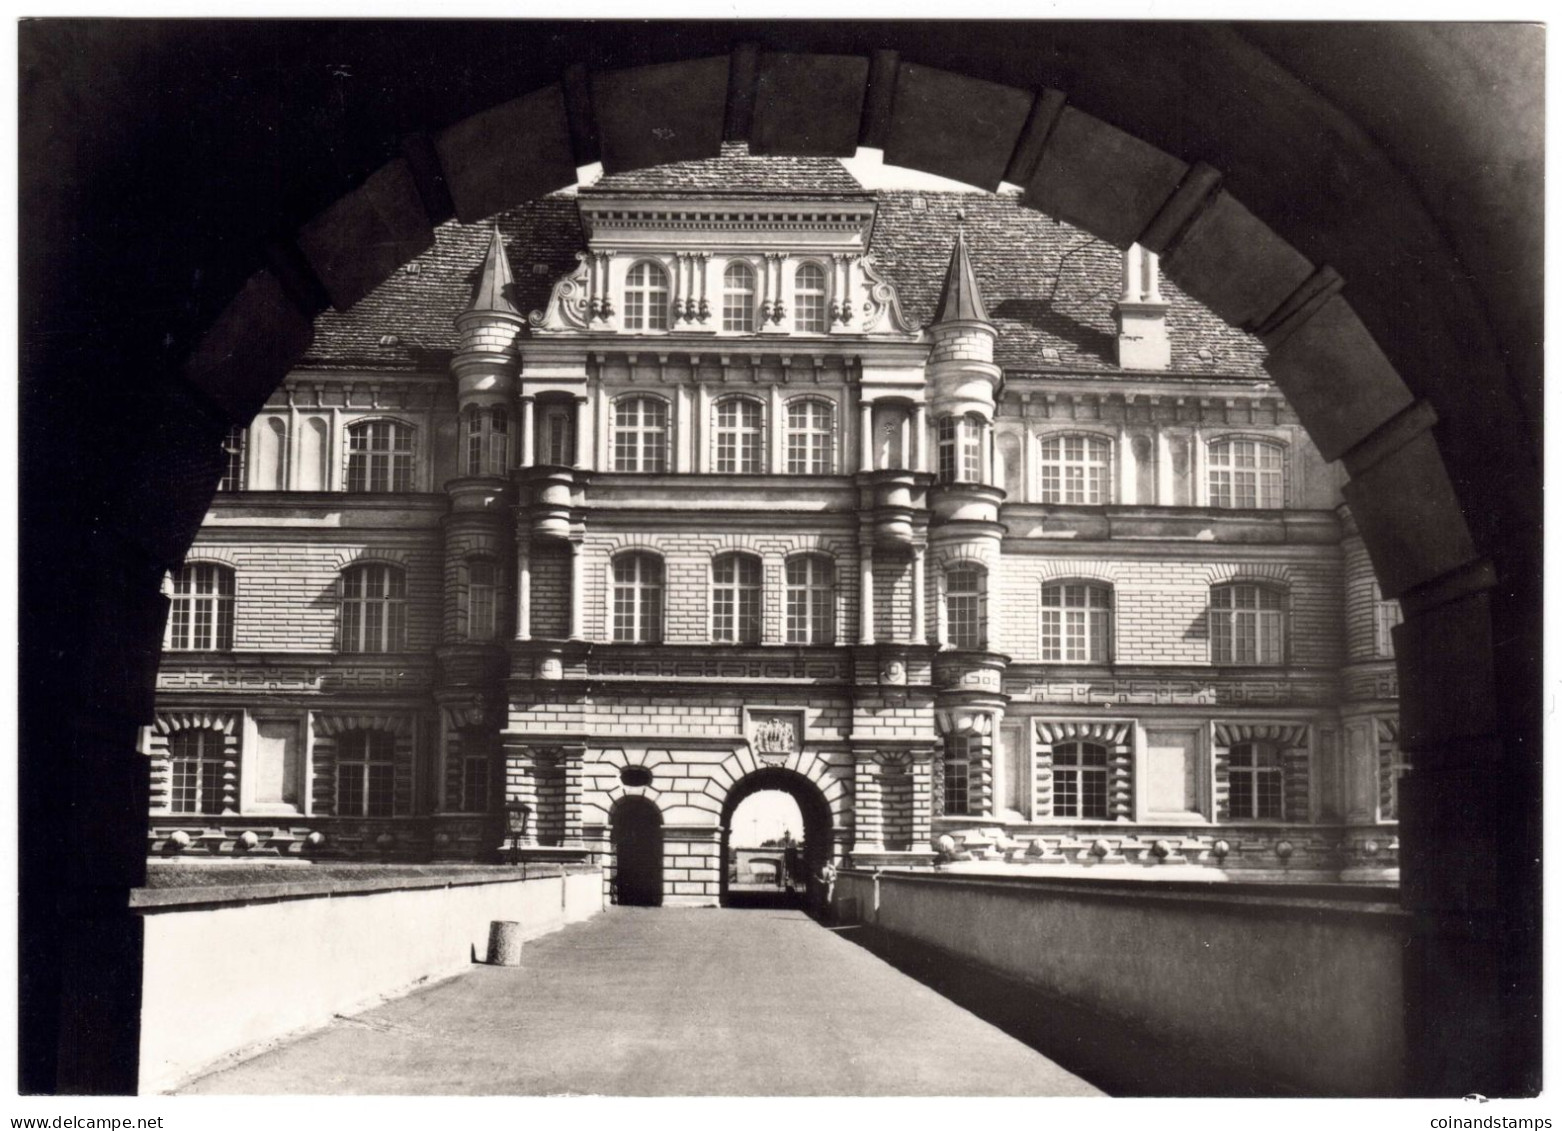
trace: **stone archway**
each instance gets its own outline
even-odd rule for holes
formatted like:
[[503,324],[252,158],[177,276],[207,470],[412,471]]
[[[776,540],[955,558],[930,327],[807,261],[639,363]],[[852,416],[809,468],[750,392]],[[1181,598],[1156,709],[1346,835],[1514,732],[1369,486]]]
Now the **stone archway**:
[[[1306,176],[1286,177],[1287,157],[1233,169],[1233,181],[1263,200],[1252,211],[1288,220],[1288,244],[1229,196],[1206,191],[1211,175],[1088,115],[1070,114],[1057,92],[1026,99],[1044,80],[996,45],[969,53],[997,83],[900,64],[897,54],[804,56],[784,92],[795,112],[779,116],[757,93],[762,57],[754,51],[637,71],[584,72],[409,145],[407,154],[303,228],[218,319],[178,379],[148,388],[157,425],[124,444],[112,506],[79,507],[80,515],[127,515],[55,545],[61,600],[27,604],[66,609],[91,629],[78,653],[66,638],[69,671],[50,671],[78,719],[67,753],[24,750],[24,844],[71,860],[68,881],[95,894],[141,881],[145,782],[128,736],[146,718],[162,615],[155,580],[186,549],[215,482],[215,440],[227,422],[244,420],[308,343],[310,317],[329,300],[345,307],[415,253],[427,227],[454,212],[494,211],[547,188],[560,166],[596,152],[613,169],[696,155],[725,136],[758,138],[775,152],[829,152],[859,141],[884,147],[898,163],[973,179],[1053,168],[1052,207],[1105,238],[1174,243],[1220,263],[1233,292],[1211,277],[1184,283],[1193,295],[1282,338],[1280,379],[1291,399],[1321,407],[1320,447],[1341,455],[1356,485],[1352,499],[1388,595],[1402,595],[1408,616],[1399,638],[1404,742],[1416,764],[1405,792],[1406,904],[1418,921],[1406,975],[1422,1086],[1502,1092],[1529,1086],[1537,1059],[1539,770],[1538,643],[1533,441],[1490,340],[1514,319],[1503,307],[1527,284],[1473,296],[1461,271],[1421,277],[1410,252],[1384,257],[1391,269],[1352,271],[1351,305],[1334,292],[1338,282],[1294,249],[1362,263],[1360,247],[1380,246],[1324,211],[1388,217],[1409,245],[1424,239],[1422,203],[1401,192],[1402,208],[1355,208],[1363,177],[1343,176],[1333,193],[1310,193]],[[61,992],[116,1003],[133,1034],[137,933],[91,912],[92,937],[111,940],[65,960],[80,981],[44,990],[46,1018],[24,1001],[24,1023],[59,1036]],[[1136,100],[1133,79],[1096,89],[1091,109],[1178,152],[1222,135],[1218,113],[1171,124],[1156,116],[1182,99]],[[1188,49],[1185,74],[1260,79],[1277,148],[1308,149],[1279,96],[1271,58],[1252,62],[1230,38]],[[25,877],[24,953],[43,970],[76,929],[55,918],[52,874]],[[44,1043],[80,1050],[69,1066],[46,1057],[49,1087],[117,1078],[103,1066],[135,1058],[68,1038]],[[1125,32],[1070,33],[1106,71]],[[1408,381],[1408,399],[1352,307],[1356,301]],[[1362,169],[1360,128],[1347,119],[1331,137]],[[1004,109],[975,130],[948,106]],[[1145,50],[1144,84],[1166,77],[1159,50]],[[1399,334],[1401,311],[1425,304],[1415,334]],[[1502,345],[1526,356],[1511,330]],[[1203,103],[1193,76],[1181,88]]]
[[801,773],[780,767],[761,767],[747,774],[729,788],[722,805],[720,817],[722,862],[720,888],[722,906],[729,906],[729,870],[727,866],[731,845],[731,824],[735,813],[744,800],[762,791],[775,790],[788,794],[796,803],[803,819],[802,864],[806,878],[802,901],[804,908],[816,913],[823,909],[823,889],[817,877],[834,856],[835,829],[830,804],[815,783]]

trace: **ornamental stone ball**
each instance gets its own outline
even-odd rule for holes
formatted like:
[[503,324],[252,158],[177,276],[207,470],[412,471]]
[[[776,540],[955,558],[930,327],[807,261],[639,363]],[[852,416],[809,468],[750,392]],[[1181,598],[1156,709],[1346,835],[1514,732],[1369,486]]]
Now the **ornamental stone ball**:
[[1294,845],[1288,840],[1282,840],[1276,844],[1275,849],[1276,854],[1280,859],[1285,860],[1289,859],[1293,854],[1295,850]]
[[1156,858],[1164,860],[1171,855],[1171,847],[1168,841],[1164,839],[1158,839],[1152,844],[1151,851]]
[[1228,841],[1222,839],[1214,842],[1211,848],[1212,854],[1218,859],[1222,860],[1231,852],[1231,846]]
[[257,847],[259,843],[259,836],[252,830],[246,830],[238,837],[238,844],[247,850],[251,850]]
[[1361,845],[1362,854],[1368,857],[1375,857],[1380,853],[1382,845],[1376,840],[1370,838]]
[[305,844],[310,847],[317,848],[324,844],[326,839],[325,834],[320,831],[316,830],[310,832],[305,838]]
[[1098,838],[1091,844],[1090,853],[1098,858],[1104,858],[1111,852],[1111,846],[1109,842],[1103,838]]
[[191,838],[188,833],[183,830],[176,830],[169,836],[168,841],[171,846],[176,850],[181,851],[189,847],[191,843]]

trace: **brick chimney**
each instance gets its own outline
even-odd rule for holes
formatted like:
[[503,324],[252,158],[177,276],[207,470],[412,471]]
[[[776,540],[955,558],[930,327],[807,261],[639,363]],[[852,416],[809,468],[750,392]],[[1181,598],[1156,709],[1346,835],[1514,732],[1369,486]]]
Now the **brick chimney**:
[[1117,307],[1118,335],[1118,363],[1125,370],[1165,370],[1171,362],[1170,344],[1166,323],[1167,304],[1160,295],[1158,256],[1136,244],[1125,250],[1123,257],[1123,290]]

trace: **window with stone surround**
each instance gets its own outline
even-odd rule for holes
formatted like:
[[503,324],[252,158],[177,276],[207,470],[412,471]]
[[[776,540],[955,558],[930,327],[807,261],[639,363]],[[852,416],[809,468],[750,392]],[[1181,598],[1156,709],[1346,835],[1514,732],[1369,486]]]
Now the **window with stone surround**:
[[712,563],[712,612],[711,639],[716,642],[755,644],[760,643],[762,620],[762,567],[759,559],[748,554],[730,553],[717,556]]
[[1232,820],[1247,820],[1284,819],[1284,772],[1279,752],[1270,744],[1244,742],[1231,745],[1227,759],[1229,787],[1229,813]]
[[754,271],[745,261],[734,261],[727,266],[723,278],[723,302],[722,329],[731,332],[753,332],[755,328],[755,305],[756,288]]
[[226,735],[218,729],[206,727],[192,727],[171,732],[168,737],[168,752],[171,775],[170,788],[170,806],[173,813],[215,815],[223,813],[224,779],[226,760]]
[[1378,581],[1374,580],[1373,585],[1374,631],[1375,655],[1380,658],[1394,658],[1395,654],[1393,634],[1393,628],[1402,622],[1403,616],[1400,601],[1383,599]]
[[974,413],[963,416],[945,416],[938,419],[938,480],[943,483],[978,483],[982,481],[982,446],[985,428],[982,419]]
[[462,414],[466,441],[466,457],[464,471],[467,476],[503,476],[508,466],[509,417],[505,406],[469,406]]
[[764,452],[764,411],[759,401],[746,397],[728,397],[716,402],[714,409],[715,422],[713,432],[715,462],[714,469],[717,473],[736,474],[757,474],[765,471]]
[[829,475],[835,473],[835,411],[831,401],[809,397],[794,400],[787,405],[787,470],[789,474]]
[[982,566],[967,564],[949,568],[945,574],[945,596],[949,645],[956,649],[981,650],[986,647],[987,611],[986,602],[987,572]]
[[384,817],[395,814],[395,735],[385,730],[347,730],[338,737],[336,759],[336,812],[337,816]]
[[484,559],[474,559],[467,563],[467,616],[466,635],[468,640],[476,642],[492,641],[495,637],[497,617],[497,568],[494,562]]
[[663,563],[656,556],[643,552],[619,554],[613,561],[613,641],[630,643],[659,643],[663,634]]
[[1212,442],[1208,448],[1208,500],[1211,507],[1237,509],[1277,509],[1285,506],[1284,473],[1284,447],[1279,443],[1247,438],[1235,438]]
[[381,419],[354,423],[347,428],[348,448],[346,490],[350,492],[377,493],[399,493],[413,491],[414,449],[414,429],[409,425],[398,421]]
[[406,584],[404,570],[389,564],[367,563],[351,567],[342,573],[342,598],[340,614],[340,651],[350,653],[383,653],[404,651],[406,646]]
[[1271,665],[1284,663],[1285,633],[1284,594],[1276,588],[1251,583],[1235,582],[1215,586],[1211,588],[1209,618],[1212,663],[1219,665]]
[[222,450],[224,454],[224,469],[217,486],[219,492],[243,491],[245,484],[245,457],[247,430],[246,426],[231,426],[222,442]]
[[824,270],[816,264],[804,263],[798,267],[794,279],[794,328],[800,331],[810,333],[824,333],[828,330],[827,312],[827,285]]
[[235,572],[226,566],[200,562],[187,564],[171,577],[171,596],[165,647],[172,651],[231,651],[233,647],[235,596]]
[[1041,503],[1070,505],[1102,505],[1112,502],[1111,483],[1111,443],[1104,437],[1082,434],[1065,434],[1046,437],[1040,444]]
[[625,396],[614,401],[613,429],[614,470],[620,472],[662,473],[668,470],[669,431],[668,424],[669,415],[667,402],[657,397],[643,396]]
[[944,735],[943,740],[943,814],[948,815],[969,815],[971,810],[970,781],[970,769],[973,756],[978,753],[981,739],[977,736],[967,735]]
[[1109,753],[1106,747],[1095,743],[1074,741],[1054,744],[1052,751],[1053,816],[1086,820],[1107,820],[1109,815]]
[[1043,585],[1041,601],[1041,659],[1045,661],[1071,663],[1106,663],[1112,659],[1113,624],[1113,591],[1109,585],[1087,582],[1059,582]]
[[802,555],[786,562],[786,640],[792,644],[833,644],[835,640],[834,616],[835,604],[835,563],[825,555]]
[[669,325],[669,294],[667,274],[660,264],[642,260],[629,270],[625,283],[624,328],[632,330],[667,330]]
[[493,769],[493,761],[490,755],[491,737],[478,730],[466,729],[461,734],[461,808],[463,812],[476,813],[487,812],[490,806],[491,789],[490,785]]
[[575,464],[575,414],[571,405],[559,403],[549,403],[539,406],[537,420],[537,448],[539,464],[569,467]]

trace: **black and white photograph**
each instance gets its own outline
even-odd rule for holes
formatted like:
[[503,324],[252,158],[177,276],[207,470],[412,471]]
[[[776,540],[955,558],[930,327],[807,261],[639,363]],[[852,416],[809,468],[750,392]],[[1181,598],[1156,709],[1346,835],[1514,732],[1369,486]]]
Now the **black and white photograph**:
[[[1361,1116],[1366,1105],[1233,1107],[1225,1100],[1380,1100],[1373,1126],[1550,1128],[1542,1068],[1542,730],[1557,695],[1542,666],[1545,25],[1501,20],[1100,19],[960,11],[734,17],[702,18],[264,18],[44,16],[17,25],[17,585],[15,1099],[13,1126],[185,1129],[407,1120],[385,1097],[580,1097],[559,1104],[426,1108],[418,1119],[591,1124],[590,1097],[729,1097],[722,1120],[771,1120],[758,1097],[893,1098],[886,1121],[1145,1122],[1147,1098],[1213,1101],[1152,1117],[1164,1127]],[[912,1106],[903,1097],[1009,1098],[1002,1107]],[[298,1109],[277,1097],[356,1097]]]

